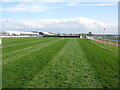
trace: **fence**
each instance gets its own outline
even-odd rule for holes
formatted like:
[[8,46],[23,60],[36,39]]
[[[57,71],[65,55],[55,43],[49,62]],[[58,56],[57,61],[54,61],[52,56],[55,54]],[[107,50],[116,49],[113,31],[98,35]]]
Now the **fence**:
[[[116,39],[116,40],[113,39],[112,37],[112,40],[110,35],[110,37],[110,39],[106,39],[109,38],[109,37],[106,38],[97,37],[93,36],[86,36],[86,40],[87,39],[98,41],[102,43],[107,44],[105,43],[109,44],[110,47],[112,45],[117,46],[118,49],[118,45],[120,48],[120,44],[118,42],[120,41]],[[116,42],[113,42],[111,41],[115,41]],[[107,41],[106,42],[106,40],[107,40]]]
[[31,37],[29,36],[0,36],[0,38],[6,38],[17,37],[15,38],[20,37]]
[[86,36],[87,39],[94,40],[94,37],[92,36]]

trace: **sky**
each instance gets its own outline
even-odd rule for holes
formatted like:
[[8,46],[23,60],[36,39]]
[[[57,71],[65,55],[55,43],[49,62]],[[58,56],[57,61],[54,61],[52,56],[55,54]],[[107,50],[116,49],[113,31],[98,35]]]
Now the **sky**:
[[118,8],[118,3],[116,2],[3,2],[2,4],[2,8],[0,8],[0,11],[2,11],[2,30],[14,30],[33,31],[43,31],[57,33],[85,33],[89,32],[98,33],[103,33],[103,29],[106,28],[105,33],[117,34],[118,32]]

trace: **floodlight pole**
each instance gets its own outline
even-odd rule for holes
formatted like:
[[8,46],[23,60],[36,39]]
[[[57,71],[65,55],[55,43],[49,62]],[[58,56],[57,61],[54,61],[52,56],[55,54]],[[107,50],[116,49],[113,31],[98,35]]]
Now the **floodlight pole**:
[[105,43],[105,31],[104,33],[105,29],[105,27],[103,31],[104,41],[104,45]]
[[110,41],[109,39],[110,43],[109,42],[110,45],[109,46],[111,47],[111,34],[110,37]]
[[[102,35],[99,29],[99,39],[102,40],[101,35]],[[101,41],[100,43],[102,43]]]
[[117,35],[116,38],[116,47],[118,50],[118,44],[119,46],[118,42]]

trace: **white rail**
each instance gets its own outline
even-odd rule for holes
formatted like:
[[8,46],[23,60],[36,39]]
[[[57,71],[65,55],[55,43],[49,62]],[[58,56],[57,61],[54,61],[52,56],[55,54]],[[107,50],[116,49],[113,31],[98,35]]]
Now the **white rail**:
[[31,37],[29,36],[0,36],[0,38],[6,38],[17,37],[15,38],[20,37]]

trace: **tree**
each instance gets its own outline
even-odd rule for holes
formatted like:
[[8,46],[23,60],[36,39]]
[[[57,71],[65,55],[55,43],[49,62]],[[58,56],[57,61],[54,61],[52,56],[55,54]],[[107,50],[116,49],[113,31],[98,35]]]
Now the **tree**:
[[39,32],[39,35],[43,35],[44,33],[43,32]]

